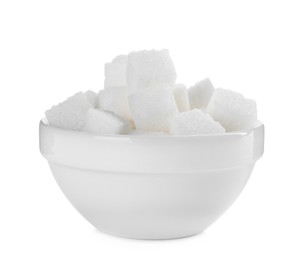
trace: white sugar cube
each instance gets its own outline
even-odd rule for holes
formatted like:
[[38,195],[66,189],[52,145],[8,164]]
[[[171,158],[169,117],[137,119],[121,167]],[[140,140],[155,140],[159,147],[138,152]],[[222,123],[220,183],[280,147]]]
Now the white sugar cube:
[[256,104],[254,100],[244,98],[244,96],[236,92],[219,88],[215,90],[211,98],[206,111],[208,113],[217,121],[219,122],[225,127],[226,131],[238,131],[253,128],[255,123],[257,119],[257,115]]
[[167,132],[169,131],[172,118],[178,113],[178,111],[172,92],[170,88],[155,87],[141,90],[129,96],[129,102],[132,115],[135,122],[136,128],[140,130],[151,131],[160,131]]
[[136,52],[132,52],[128,55],[127,72],[126,74],[127,78],[127,85],[130,93],[134,93],[139,89],[148,88],[156,86],[172,86],[175,82],[176,78],[176,74],[175,69],[168,50],[164,49],[159,51],[155,50],[145,50]]
[[190,111],[177,114],[173,119],[171,125],[170,134],[175,135],[194,135],[209,134],[213,134],[224,133],[225,129],[221,125],[221,124],[213,120],[209,115],[198,109],[195,109]]
[[93,106],[89,102],[86,95],[80,91],[74,95],[63,102],[53,107],[45,112],[46,117],[50,125],[62,128],[74,130],[80,130],[83,126],[85,122],[85,118],[87,111]]
[[89,90],[85,92],[84,93],[88,101],[92,106],[93,107],[95,108],[96,106],[96,100],[97,94],[93,91]]
[[176,84],[173,89],[172,91],[178,108],[179,112],[185,112],[190,110],[189,100],[188,91],[185,85],[181,84]]
[[112,87],[126,87],[126,69],[128,57],[127,55],[120,55],[113,59],[114,60],[110,63],[106,63],[105,66],[105,72],[104,70],[105,75],[105,79],[104,84],[105,88]]
[[202,108],[206,108],[213,93],[214,89],[214,88],[209,78],[208,78],[196,83],[196,84],[188,89],[189,98],[190,104],[191,109],[197,108],[201,109]]
[[119,116],[129,120],[132,120],[132,116],[130,110],[128,98],[128,93],[127,88],[123,87],[110,87],[112,88],[107,88],[99,92],[97,98],[97,106],[98,108],[112,112],[118,115]]
[[88,132],[100,135],[108,135],[127,134],[131,129],[129,124],[128,121],[123,119],[111,112],[101,110],[92,108],[88,110],[85,120],[85,124],[82,130]]

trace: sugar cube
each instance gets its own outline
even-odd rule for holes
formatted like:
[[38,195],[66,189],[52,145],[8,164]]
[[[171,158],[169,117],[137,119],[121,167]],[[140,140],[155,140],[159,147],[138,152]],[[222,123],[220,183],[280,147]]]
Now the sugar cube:
[[105,88],[112,87],[126,87],[126,71],[128,56],[126,55],[120,55],[115,58],[114,58],[112,62],[108,63],[105,64],[105,72],[104,70],[105,75],[105,79],[104,84]]
[[112,112],[118,115],[119,116],[132,121],[132,117],[129,105],[128,96],[128,92],[126,87],[110,87],[112,88],[107,88],[102,90],[98,93],[97,100],[97,106],[98,108]]
[[191,109],[197,108],[201,109],[202,108],[206,108],[208,104],[214,90],[214,88],[209,78],[207,78],[203,80],[198,82],[193,86],[188,89],[189,98],[190,104]]
[[57,127],[74,130],[80,130],[83,126],[85,122],[85,117],[88,110],[92,108],[92,104],[88,100],[86,95],[81,92],[76,93],[76,94],[59,104],[54,106],[50,109],[45,112],[45,114],[49,124]]
[[108,135],[127,134],[131,129],[129,124],[128,121],[123,119],[111,112],[101,110],[92,108],[87,111],[85,120],[85,124],[82,130],[88,132],[101,135]]
[[227,131],[238,131],[253,128],[257,118],[256,102],[252,100],[244,98],[244,96],[236,92],[219,88],[215,90],[211,98],[206,110],[214,119],[222,124]]
[[93,91],[89,90],[85,92],[84,93],[88,101],[92,106],[93,107],[95,108],[96,106],[96,100],[97,94]]
[[172,91],[178,108],[179,112],[185,112],[190,110],[189,100],[188,91],[185,85],[181,84],[176,84],[173,89]]
[[167,132],[169,131],[172,118],[178,113],[178,111],[172,92],[170,88],[155,87],[141,90],[129,96],[129,101],[131,112],[133,116],[135,122],[136,128],[140,130],[151,131],[160,131]]
[[221,125],[221,124],[213,120],[209,115],[198,109],[194,109],[190,111],[177,114],[173,119],[171,125],[170,134],[175,135],[192,135],[209,134],[213,134],[224,133],[225,129]]
[[176,78],[176,74],[175,69],[168,50],[164,49],[159,51],[155,50],[146,50],[135,52],[131,52],[128,56],[127,71],[126,69],[127,85],[130,93],[134,93],[139,89],[148,88],[156,86],[172,86],[175,82]]

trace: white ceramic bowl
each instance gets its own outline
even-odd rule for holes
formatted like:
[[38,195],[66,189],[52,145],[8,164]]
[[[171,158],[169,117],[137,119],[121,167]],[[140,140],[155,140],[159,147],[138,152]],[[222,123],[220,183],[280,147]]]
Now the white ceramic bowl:
[[81,132],[66,130],[50,126],[42,120],[40,126],[40,150],[42,154],[48,161],[55,179],[65,195],[75,208],[92,224],[101,231],[119,236],[140,239],[169,239],[189,236],[202,232],[227,210],[239,195],[244,187],[256,162],[263,155],[264,129],[262,123],[250,131],[212,135],[190,136],[99,136]]

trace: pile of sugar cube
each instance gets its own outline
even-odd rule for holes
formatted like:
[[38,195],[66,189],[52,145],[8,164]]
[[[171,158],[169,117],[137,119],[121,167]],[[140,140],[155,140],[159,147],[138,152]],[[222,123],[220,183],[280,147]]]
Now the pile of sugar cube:
[[176,84],[176,72],[168,50],[144,50],[118,56],[111,62],[105,64],[105,75],[104,88],[98,94],[90,90],[76,94],[45,112],[48,123],[53,126],[73,130],[85,131],[100,135],[183,135],[219,134],[227,132],[247,130],[253,128],[257,121],[257,113],[255,101],[246,98],[242,95],[233,91],[219,88],[215,89],[208,78],[200,81],[188,88],[183,84]]

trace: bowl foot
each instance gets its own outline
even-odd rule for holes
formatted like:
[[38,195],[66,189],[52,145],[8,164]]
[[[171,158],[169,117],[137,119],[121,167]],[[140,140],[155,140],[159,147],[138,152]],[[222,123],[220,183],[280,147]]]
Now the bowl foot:
[[117,237],[125,239],[135,240],[150,241],[154,241],[171,240],[175,240],[189,238],[197,236],[201,234],[203,234],[204,231],[200,231],[195,233],[187,234],[176,236],[158,236],[160,237],[154,236],[135,236],[123,234],[120,234],[102,230],[96,229],[96,232],[104,234],[111,236]]

